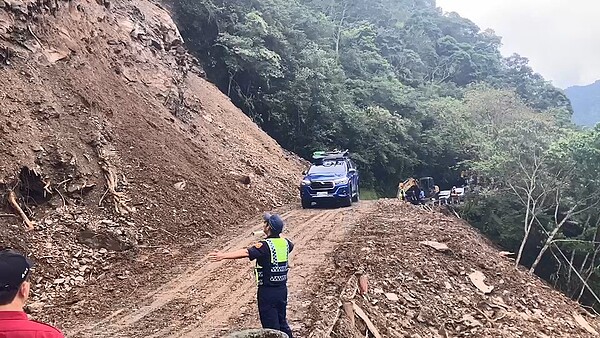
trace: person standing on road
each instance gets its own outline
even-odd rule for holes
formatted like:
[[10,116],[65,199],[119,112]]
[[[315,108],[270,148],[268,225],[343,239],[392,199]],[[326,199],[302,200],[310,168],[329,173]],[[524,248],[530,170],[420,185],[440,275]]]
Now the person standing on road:
[[289,337],[293,338],[291,330],[287,322],[286,316],[288,291],[287,289],[288,257],[294,246],[290,240],[280,237],[285,223],[279,216],[266,213],[263,217],[265,222],[263,230],[267,238],[248,248],[225,253],[218,251],[209,254],[209,258],[215,261],[220,261],[226,259],[235,259],[248,258],[256,261],[255,274],[258,287],[257,297],[260,320],[263,328],[278,330],[286,333]]
[[12,250],[2,250],[0,253],[0,337],[5,338],[64,338],[63,334],[58,330],[52,326],[29,320],[27,315],[23,309],[29,297],[30,291],[30,286],[29,277],[33,264],[22,255]]

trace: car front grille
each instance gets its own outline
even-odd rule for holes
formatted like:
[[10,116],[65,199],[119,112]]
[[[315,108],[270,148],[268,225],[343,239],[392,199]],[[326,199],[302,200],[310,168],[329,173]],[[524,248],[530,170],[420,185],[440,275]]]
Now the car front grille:
[[334,188],[334,183],[332,182],[325,182],[315,181],[311,183],[311,188],[314,190],[328,190]]

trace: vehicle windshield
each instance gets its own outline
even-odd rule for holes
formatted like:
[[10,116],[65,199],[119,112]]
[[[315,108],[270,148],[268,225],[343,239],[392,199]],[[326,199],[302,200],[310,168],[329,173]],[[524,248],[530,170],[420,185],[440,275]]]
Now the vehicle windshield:
[[346,174],[346,165],[344,161],[325,161],[319,165],[313,165],[308,172],[308,174]]

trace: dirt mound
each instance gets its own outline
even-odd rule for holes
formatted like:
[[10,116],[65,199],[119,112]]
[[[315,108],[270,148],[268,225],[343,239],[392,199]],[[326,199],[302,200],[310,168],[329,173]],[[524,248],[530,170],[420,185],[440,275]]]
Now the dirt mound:
[[[13,247],[29,253],[38,264],[34,277],[34,302],[30,308],[39,319],[67,321],[72,317],[94,316],[141,285],[159,283],[161,275],[189,252],[208,245],[215,237],[232,234],[231,226],[259,212],[294,200],[302,163],[264,133],[211,84],[203,79],[203,71],[186,51],[177,28],[165,10],[148,1],[79,0],[59,1],[0,0],[0,193],[5,194],[0,200],[0,246]],[[21,219],[7,201],[9,191],[14,191],[20,208],[35,223],[33,231],[26,232]]]
[[[379,201],[376,209],[361,220],[348,239],[338,247],[334,255],[335,265],[320,281],[312,286],[315,299],[322,299],[312,304],[312,317],[310,321],[315,330],[311,336],[318,337],[331,330],[336,337],[364,337],[366,331],[377,331],[383,337],[594,337],[600,329],[598,320],[591,317],[577,304],[535,277],[514,268],[514,262],[505,256],[490,242],[462,220],[395,201]],[[368,277],[368,292],[363,296],[359,292],[357,272]],[[341,303],[345,303],[350,316],[346,316]],[[372,328],[367,330],[367,321],[372,321]]]

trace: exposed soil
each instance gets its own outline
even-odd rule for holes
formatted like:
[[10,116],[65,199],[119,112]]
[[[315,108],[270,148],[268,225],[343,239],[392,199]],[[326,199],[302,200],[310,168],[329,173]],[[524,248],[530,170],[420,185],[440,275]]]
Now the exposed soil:
[[[111,315],[84,326],[76,325],[67,329],[68,335],[80,337],[221,337],[233,331],[260,326],[256,305],[256,291],[252,263],[246,260],[225,262],[207,262],[205,251],[199,250],[188,257],[170,272],[160,288],[143,288],[136,292],[136,302],[115,310]],[[296,209],[281,213],[287,228],[284,235],[295,243],[295,250],[290,259],[291,269],[289,279],[289,319],[292,329],[301,337],[306,336],[310,328],[304,322],[311,299],[307,298],[304,289],[309,280],[316,278],[328,260],[327,256],[352,225],[353,220],[357,219],[374,204],[364,202],[352,208],[317,210]],[[258,239],[251,236],[251,232],[261,228],[261,220],[257,218],[235,228],[237,234],[222,246],[216,243],[210,248],[229,250],[248,247]]]
[[[369,317],[383,337],[592,337],[600,328],[598,320],[585,312],[576,302],[572,301],[537,277],[529,274],[523,269],[515,270],[514,261],[505,256],[488,240],[460,219],[400,202],[387,200],[378,202],[358,223],[345,242],[336,249],[334,255],[335,265],[329,268],[311,287],[312,291],[304,297],[318,300],[311,305],[309,321],[314,328],[311,337],[320,337],[333,328],[332,337],[364,337],[367,330],[363,321],[355,316],[355,326],[340,308],[342,301],[354,301]],[[368,293],[363,296],[356,292],[357,284],[356,272],[365,273],[368,279]],[[480,291],[471,280],[469,276],[480,271],[485,276],[484,285],[494,289]],[[427,245],[426,241],[447,244],[448,250],[439,251]],[[354,298],[340,296],[354,292]]]
[[185,50],[176,27],[166,11],[149,1],[41,1],[0,1],[0,192],[1,196],[15,190],[21,208],[36,223],[34,231],[27,232],[15,210],[0,197],[0,247],[13,247],[29,254],[38,265],[34,275],[34,297],[29,309],[36,318],[67,328],[89,318],[96,318],[120,302],[127,302],[137,288],[163,285],[170,269],[186,261],[191,253],[209,248],[211,242],[235,233],[237,225],[264,210],[282,206],[295,199],[303,163],[296,156],[285,151],[240,111],[216,88],[202,78],[203,71]]

